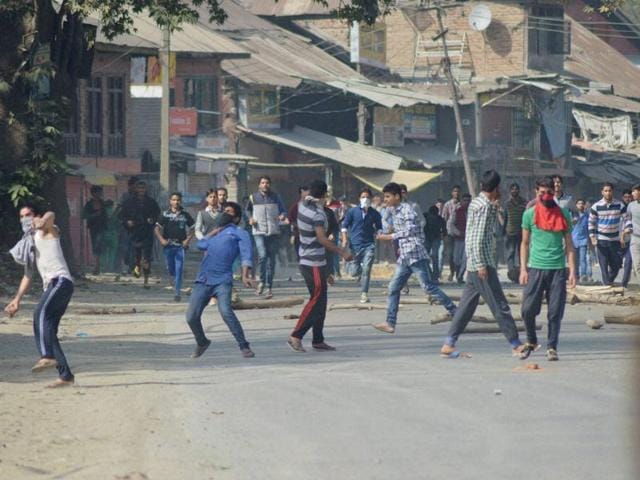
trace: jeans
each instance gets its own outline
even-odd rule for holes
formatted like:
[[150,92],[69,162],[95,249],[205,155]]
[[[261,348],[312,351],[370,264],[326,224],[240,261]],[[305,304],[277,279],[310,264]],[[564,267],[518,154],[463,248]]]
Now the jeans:
[[174,285],[175,295],[179,296],[181,294],[181,290],[183,278],[183,273],[185,253],[184,247],[176,245],[168,245],[164,247],[163,251],[168,272],[174,281]]
[[362,293],[368,293],[370,284],[371,270],[374,262],[376,249],[374,243],[369,245],[361,246],[352,248],[354,258],[352,262],[348,262],[345,267],[347,274],[354,277],[361,277],[361,288]]
[[[332,270],[331,269],[332,274],[337,276],[341,276],[340,267],[340,261],[341,257],[335,253],[331,252]],[[339,236],[334,240],[335,245],[339,247],[341,242]],[[327,260],[329,260],[329,256],[327,256]]]
[[427,241],[426,240],[425,245],[427,252],[430,257],[431,261],[431,266],[433,275],[433,279],[437,280],[440,278],[441,268],[441,262],[442,258],[441,256],[442,242],[439,238],[435,240]]
[[195,283],[191,296],[186,316],[187,322],[199,346],[203,346],[207,344],[208,340],[203,329],[201,317],[211,298],[216,296],[217,302],[218,310],[224,321],[237,342],[240,349],[248,348],[249,344],[245,337],[243,329],[239,321],[232,308],[231,295],[232,297],[232,283],[224,283],[212,286],[201,283]]
[[585,277],[585,276],[591,278],[592,273],[589,248],[588,244],[584,246],[577,247],[576,257],[578,265],[576,269],[580,278]]
[[64,380],[69,381],[75,379],[68,365],[57,336],[60,321],[69,303],[74,290],[73,282],[65,278],[57,278],[52,280],[43,294],[34,312],[33,323],[34,335],[39,352],[42,357],[56,360],[59,377]]
[[466,270],[466,264],[465,241],[464,239],[454,238],[454,249],[453,247],[454,256],[455,276],[458,283],[463,283],[464,277]]
[[481,280],[477,272],[467,272],[467,283],[452,321],[445,343],[453,347],[473,316],[478,305],[480,297],[484,299],[503,333],[512,346],[516,347],[521,344],[515,323],[511,313],[509,305],[505,297],[495,268],[487,266],[488,277]]
[[527,341],[535,345],[537,341],[535,318],[540,314],[543,298],[547,299],[548,310],[547,314],[548,322],[548,349],[557,349],[560,327],[564,314],[566,302],[566,286],[567,274],[566,269],[550,270],[543,270],[530,268],[528,282],[523,291],[522,315],[527,333]]
[[622,260],[620,242],[618,241],[606,241],[598,240],[596,248],[597,256],[601,271],[602,281],[603,285],[612,285],[616,278],[622,265]]
[[272,287],[275,274],[276,256],[278,252],[280,239],[278,234],[269,236],[263,235],[254,235],[254,236],[258,258],[258,270],[261,282],[269,291]]
[[432,280],[430,268],[426,259],[424,259],[410,265],[397,264],[394,275],[389,285],[387,308],[387,322],[391,327],[396,325],[398,311],[400,300],[400,294],[402,289],[412,274],[415,273],[423,290],[427,293],[437,298],[447,311],[452,314],[457,310],[452,301]]
[[511,271],[515,269],[519,269],[520,263],[520,246],[522,239],[522,234],[516,235],[510,235],[506,236],[505,246],[506,254],[506,260],[508,271]]
[[310,295],[310,299],[305,305],[291,336],[301,340],[310,328],[313,334],[312,344],[316,345],[324,342],[323,330],[326,313],[327,301],[327,266],[313,267],[304,265],[300,265],[300,270],[308,289]]

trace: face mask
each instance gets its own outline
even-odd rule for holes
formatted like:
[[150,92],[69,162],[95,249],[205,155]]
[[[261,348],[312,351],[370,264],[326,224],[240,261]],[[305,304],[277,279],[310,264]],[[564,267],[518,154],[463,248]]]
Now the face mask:
[[33,217],[24,217],[21,221],[22,231],[25,233],[29,233],[33,228]]
[[372,199],[364,197],[366,198],[360,198],[360,206],[363,208],[369,208],[371,205],[371,200]]
[[219,224],[220,227],[223,227],[233,223],[234,217],[228,213],[224,212],[221,216]]
[[551,208],[556,205],[555,199],[553,195],[551,194],[546,193],[541,195],[540,194],[539,198],[542,204],[547,208]]

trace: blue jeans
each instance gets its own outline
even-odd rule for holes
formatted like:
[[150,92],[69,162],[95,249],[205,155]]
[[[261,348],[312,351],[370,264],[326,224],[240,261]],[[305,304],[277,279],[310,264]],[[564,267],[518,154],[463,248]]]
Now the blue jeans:
[[254,236],[258,258],[258,271],[260,276],[260,280],[264,285],[266,289],[272,289],[273,281],[275,274],[275,265],[276,257],[279,247],[279,235],[273,235],[269,236],[263,235],[256,235]]
[[354,258],[352,262],[348,262],[345,267],[348,274],[355,277],[361,277],[361,283],[362,293],[368,293],[370,284],[370,278],[372,266],[375,258],[375,244],[363,245],[365,246],[352,247],[352,250]]
[[429,255],[431,259],[431,266],[434,280],[438,280],[440,278],[441,268],[441,254],[442,242],[439,238],[435,240],[425,242],[425,246]]
[[211,297],[217,297],[217,302],[218,310],[224,321],[236,340],[240,349],[248,348],[249,344],[246,340],[243,329],[239,321],[232,308],[231,298],[232,292],[232,283],[225,283],[212,286],[201,283],[196,283],[193,288],[186,316],[187,322],[199,346],[203,346],[207,344],[208,340],[203,329],[201,317],[204,310],[209,303]]
[[175,291],[175,295],[180,295],[181,291],[183,276],[183,271],[185,254],[185,250],[182,246],[172,245],[164,246],[163,254],[164,253],[167,270],[170,276],[174,279]]
[[389,285],[387,309],[387,323],[392,326],[396,325],[401,290],[413,273],[416,274],[423,290],[427,293],[437,298],[447,311],[452,314],[455,314],[456,307],[448,296],[432,281],[430,268],[425,258],[409,266],[407,265],[397,264],[394,276]]
[[584,245],[586,246],[581,246],[576,249],[577,251],[578,272],[579,277],[586,276],[590,278],[592,276],[591,261],[590,263],[589,245]]

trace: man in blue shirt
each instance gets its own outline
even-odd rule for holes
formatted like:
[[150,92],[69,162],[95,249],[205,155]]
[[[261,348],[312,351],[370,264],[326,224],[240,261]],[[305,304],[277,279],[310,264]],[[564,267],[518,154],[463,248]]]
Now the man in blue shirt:
[[206,237],[198,241],[197,248],[206,252],[200,267],[192,293],[186,318],[197,342],[197,346],[191,358],[197,358],[203,354],[212,342],[207,339],[202,326],[201,315],[212,297],[216,297],[219,312],[231,332],[237,341],[243,357],[250,358],[255,356],[245,338],[242,327],[232,308],[231,302],[233,278],[233,263],[239,254],[242,265],[242,279],[245,286],[252,288],[253,282],[250,272],[253,264],[251,240],[247,231],[238,227],[242,217],[242,209],[240,205],[234,202],[228,202],[223,205],[223,213],[220,220],[219,227],[210,232]]
[[361,281],[361,303],[369,303],[368,295],[371,269],[375,258],[375,240],[376,234],[382,231],[382,222],[380,213],[371,207],[372,193],[370,189],[364,187],[359,194],[359,206],[348,209],[342,224],[342,245],[346,246],[349,240],[354,260],[346,265],[347,273],[354,277],[359,277]]
[[572,242],[576,252],[577,267],[576,270],[579,274],[579,279],[580,283],[592,282],[592,273],[589,248],[588,222],[589,218],[589,214],[585,200],[580,198],[576,202],[576,207],[577,213],[574,217],[574,226],[572,232]]

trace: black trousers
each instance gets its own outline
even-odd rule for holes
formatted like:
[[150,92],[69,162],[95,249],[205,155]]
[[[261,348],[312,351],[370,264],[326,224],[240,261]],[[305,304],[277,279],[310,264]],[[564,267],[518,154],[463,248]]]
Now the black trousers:
[[57,368],[60,378],[67,381],[73,380],[74,377],[69,367],[57,335],[60,321],[69,303],[74,290],[73,282],[65,278],[55,278],[50,283],[41,298],[34,312],[33,325],[35,339],[41,357],[57,360]]
[[602,282],[605,285],[612,285],[616,278],[622,265],[621,245],[619,241],[608,241],[598,240],[596,248],[597,256],[599,264],[601,270]]
[[327,304],[327,266],[313,267],[300,265],[300,270],[311,296],[304,308],[294,329],[290,336],[297,338],[302,339],[309,329],[313,329],[313,344],[319,344],[324,341],[323,330]]
[[537,343],[535,319],[540,314],[543,298],[547,300],[548,311],[547,315],[548,323],[548,349],[557,349],[561,322],[564,315],[567,294],[566,289],[567,273],[566,269],[544,270],[530,268],[528,282],[523,291],[522,315],[527,333],[527,341],[533,344]]

